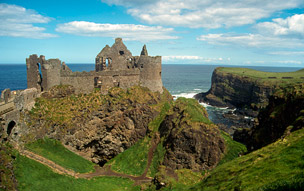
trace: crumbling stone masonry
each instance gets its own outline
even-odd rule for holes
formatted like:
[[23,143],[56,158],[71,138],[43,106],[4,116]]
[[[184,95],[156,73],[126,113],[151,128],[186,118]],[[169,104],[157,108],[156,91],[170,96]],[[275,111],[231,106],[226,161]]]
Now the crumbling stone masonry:
[[96,57],[95,62],[95,71],[87,72],[72,72],[64,62],[62,62],[58,59],[52,59],[46,60],[43,54],[39,57],[35,54],[26,59],[27,71],[27,78],[28,88],[37,88],[39,92],[48,90],[55,85],[72,85],[75,89],[76,93],[89,93],[95,88],[100,88],[102,93],[107,93],[108,89],[112,87],[120,87],[125,89],[132,86],[137,85],[149,88],[152,91],[162,92],[161,65],[161,56],[153,57],[149,56],[145,45],[143,48],[140,56],[132,56],[132,54],[123,43],[121,38],[116,38],[114,43],[111,47],[106,45]]

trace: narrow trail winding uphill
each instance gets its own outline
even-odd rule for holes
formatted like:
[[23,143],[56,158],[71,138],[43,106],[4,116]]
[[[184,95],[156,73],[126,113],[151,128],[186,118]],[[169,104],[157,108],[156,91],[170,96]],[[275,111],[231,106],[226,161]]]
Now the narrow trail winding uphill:
[[147,177],[148,168],[149,169],[152,162],[154,152],[156,148],[159,141],[159,139],[155,138],[152,139],[152,144],[149,150],[148,155],[148,160],[147,165],[144,172],[141,176],[134,176],[126,174],[116,172],[111,169],[111,165],[103,166],[105,167],[95,166],[95,171],[90,173],[77,173],[72,170],[68,169],[65,168],[57,164],[52,161],[25,149],[19,149],[20,154],[38,162],[49,167],[50,168],[56,173],[72,176],[76,178],[84,178],[88,179],[100,176],[110,176],[128,178],[132,180],[133,180],[135,185],[139,185],[142,183],[148,182],[152,181],[152,177]]

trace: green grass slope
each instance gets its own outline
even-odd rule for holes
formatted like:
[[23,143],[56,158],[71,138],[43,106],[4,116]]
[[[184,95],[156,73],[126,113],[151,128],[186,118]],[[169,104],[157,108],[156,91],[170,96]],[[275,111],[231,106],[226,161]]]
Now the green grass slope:
[[111,165],[111,169],[117,172],[136,176],[140,176],[144,171],[147,165],[148,152],[150,147],[150,138],[147,137],[142,140],[139,141],[134,145],[125,151],[119,154],[107,163],[105,164],[107,165]]
[[50,139],[46,137],[43,139],[41,139],[26,145],[26,148],[33,152],[46,158],[65,168],[70,169],[76,172],[83,173],[90,172],[94,170],[94,163],[91,162],[72,152],[65,148],[59,141],[51,139]]
[[219,166],[211,172],[211,174],[199,184],[191,190],[304,190],[304,129],[301,129],[292,133],[285,138],[256,151],[235,159]]
[[15,164],[15,172],[18,182],[18,190],[23,191],[41,191],[45,190],[52,191],[94,191],[98,190],[109,191],[118,191],[129,190],[131,191],[140,190],[140,187],[133,186],[134,182],[128,179],[115,177],[100,177],[89,179],[83,179],[81,178],[77,179],[70,176],[61,175],[53,172],[51,169],[35,161],[20,155],[18,155]]
[[217,69],[224,74],[231,74],[251,79],[255,80],[259,80],[262,82],[267,82],[271,84],[277,84],[281,86],[289,84],[299,83],[303,83],[304,81],[304,69],[299,70],[294,72],[264,72],[246,68],[223,67],[221,67]]

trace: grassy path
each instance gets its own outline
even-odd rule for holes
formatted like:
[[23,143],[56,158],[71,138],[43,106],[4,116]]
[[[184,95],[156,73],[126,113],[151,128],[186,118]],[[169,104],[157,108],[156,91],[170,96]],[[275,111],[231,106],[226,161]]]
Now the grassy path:
[[84,178],[89,179],[94,177],[103,176],[112,176],[117,177],[128,178],[134,181],[136,186],[137,185],[147,182],[149,182],[153,179],[151,177],[147,177],[147,173],[152,161],[153,155],[159,141],[156,137],[151,140],[152,143],[148,153],[148,162],[145,170],[143,174],[139,176],[134,176],[121,173],[118,173],[112,170],[110,166],[103,167],[95,166],[95,172],[87,173],[76,173],[75,171],[67,169],[42,156],[25,149],[19,149],[20,154],[38,162],[49,167],[51,169],[56,173],[61,174],[72,176],[75,178]]
[[77,173],[71,170],[69,170],[57,164],[52,161],[45,158],[30,151],[23,149],[25,150],[19,150],[20,154],[38,162],[49,167],[50,168],[55,172],[60,174],[64,174],[72,176],[77,178]]

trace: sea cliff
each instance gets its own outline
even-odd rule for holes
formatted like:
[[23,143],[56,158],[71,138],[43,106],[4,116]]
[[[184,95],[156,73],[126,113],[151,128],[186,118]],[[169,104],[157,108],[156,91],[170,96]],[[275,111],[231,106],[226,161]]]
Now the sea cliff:
[[267,105],[269,96],[273,94],[276,88],[280,87],[284,87],[295,83],[299,83],[304,82],[304,70],[300,70],[295,72],[284,73],[280,73],[262,72],[250,69],[242,68],[229,68],[219,67],[214,70],[212,77],[212,82],[210,90],[207,92],[198,94],[194,97],[201,102],[205,102],[215,106],[224,107],[231,107],[242,108],[247,107],[256,110]]

